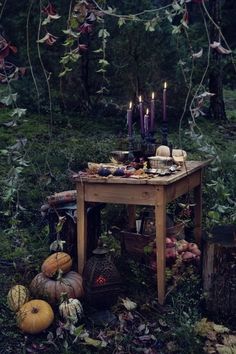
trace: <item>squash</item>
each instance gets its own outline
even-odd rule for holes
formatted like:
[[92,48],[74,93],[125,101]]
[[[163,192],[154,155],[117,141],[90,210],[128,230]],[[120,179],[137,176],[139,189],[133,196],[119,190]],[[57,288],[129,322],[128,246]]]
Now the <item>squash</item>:
[[9,291],[7,295],[7,302],[10,309],[15,312],[19,311],[22,305],[29,301],[29,291],[25,286],[21,285],[14,285]]
[[42,265],[41,270],[47,277],[52,277],[57,274],[59,270],[63,273],[66,273],[70,271],[72,264],[72,260],[69,254],[68,254],[64,252],[56,252],[46,258]]
[[17,314],[17,323],[19,328],[24,332],[32,334],[36,334],[48,328],[52,323],[54,319],[54,313],[50,305],[46,301],[42,300],[35,299],[28,302],[23,305]]
[[71,271],[66,274],[62,275],[59,279],[51,279],[46,276],[42,272],[36,275],[32,281],[30,285],[30,289],[32,293],[35,296],[45,299],[53,304],[60,300],[62,294],[65,293],[68,295],[68,298],[82,298],[84,294],[84,291],[82,283],[82,278],[80,274],[73,271]]
[[156,156],[159,156],[170,157],[170,150],[168,146],[162,145],[160,146],[156,149]]
[[83,313],[83,308],[81,302],[77,299],[69,298],[61,303],[59,306],[59,312],[62,318],[63,318],[69,322],[73,323],[74,324],[78,322],[81,318]]

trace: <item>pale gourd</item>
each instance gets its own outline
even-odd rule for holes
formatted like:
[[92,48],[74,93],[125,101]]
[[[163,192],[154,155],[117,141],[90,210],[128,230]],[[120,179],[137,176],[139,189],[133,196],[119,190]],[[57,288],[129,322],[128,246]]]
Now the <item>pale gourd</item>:
[[14,285],[9,291],[7,295],[7,302],[10,309],[15,312],[19,311],[19,310],[23,304],[24,305],[29,299],[29,291],[25,286],[21,285]]
[[69,298],[69,299],[62,302],[59,306],[59,312],[62,318],[63,318],[67,321],[75,324],[76,323],[80,320],[83,314],[83,308],[81,302],[77,299]]

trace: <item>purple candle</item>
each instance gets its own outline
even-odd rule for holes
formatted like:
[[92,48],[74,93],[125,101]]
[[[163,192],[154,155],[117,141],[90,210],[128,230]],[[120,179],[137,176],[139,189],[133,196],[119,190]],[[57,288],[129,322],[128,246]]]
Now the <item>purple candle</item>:
[[144,132],[145,136],[147,136],[149,132],[149,110],[147,107],[146,114],[144,116]]
[[140,119],[141,135],[144,135],[144,128],[143,113],[143,106],[142,97],[140,94],[139,99],[139,103]]
[[127,117],[128,133],[129,137],[133,136],[132,135],[132,102],[129,103],[129,108],[127,110]]
[[150,111],[150,129],[152,133],[154,131],[154,127],[155,113],[155,99],[154,101],[155,95],[153,91],[152,94],[151,98]]
[[166,94],[167,86],[167,82],[164,82],[163,97],[163,121],[167,121],[166,108]]

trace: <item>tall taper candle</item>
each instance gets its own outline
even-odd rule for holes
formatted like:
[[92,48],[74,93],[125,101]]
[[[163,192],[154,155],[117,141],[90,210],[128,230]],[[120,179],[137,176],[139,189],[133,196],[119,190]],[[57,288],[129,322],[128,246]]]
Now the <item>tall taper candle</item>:
[[144,132],[145,136],[148,136],[149,130],[149,110],[147,107],[146,114],[144,116]]
[[128,136],[131,137],[132,135],[132,102],[129,103],[129,108],[127,110],[127,118],[128,132]]
[[167,86],[167,82],[164,82],[163,97],[163,121],[167,121],[166,108],[166,96]]
[[155,118],[155,95],[153,91],[152,94],[151,98],[150,111],[150,131],[153,132],[155,127],[155,122],[154,124]]
[[140,124],[141,134],[143,137],[144,133],[144,128],[143,113],[143,106],[142,97],[140,94],[139,99],[139,103],[140,119]]

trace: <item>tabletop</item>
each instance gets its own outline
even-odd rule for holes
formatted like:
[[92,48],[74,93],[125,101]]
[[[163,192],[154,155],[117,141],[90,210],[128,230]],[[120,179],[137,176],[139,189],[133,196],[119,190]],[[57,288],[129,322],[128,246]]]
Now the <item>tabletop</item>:
[[211,163],[209,159],[204,161],[186,161],[179,171],[174,172],[170,175],[140,178],[124,177],[113,176],[103,177],[96,175],[91,175],[83,176],[76,174],[72,177],[75,182],[87,183],[112,184],[126,184],[130,185],[132,184],[137,185],[141,184],[160,185],[167,185],[177,181],[197,171],[202,169]]

